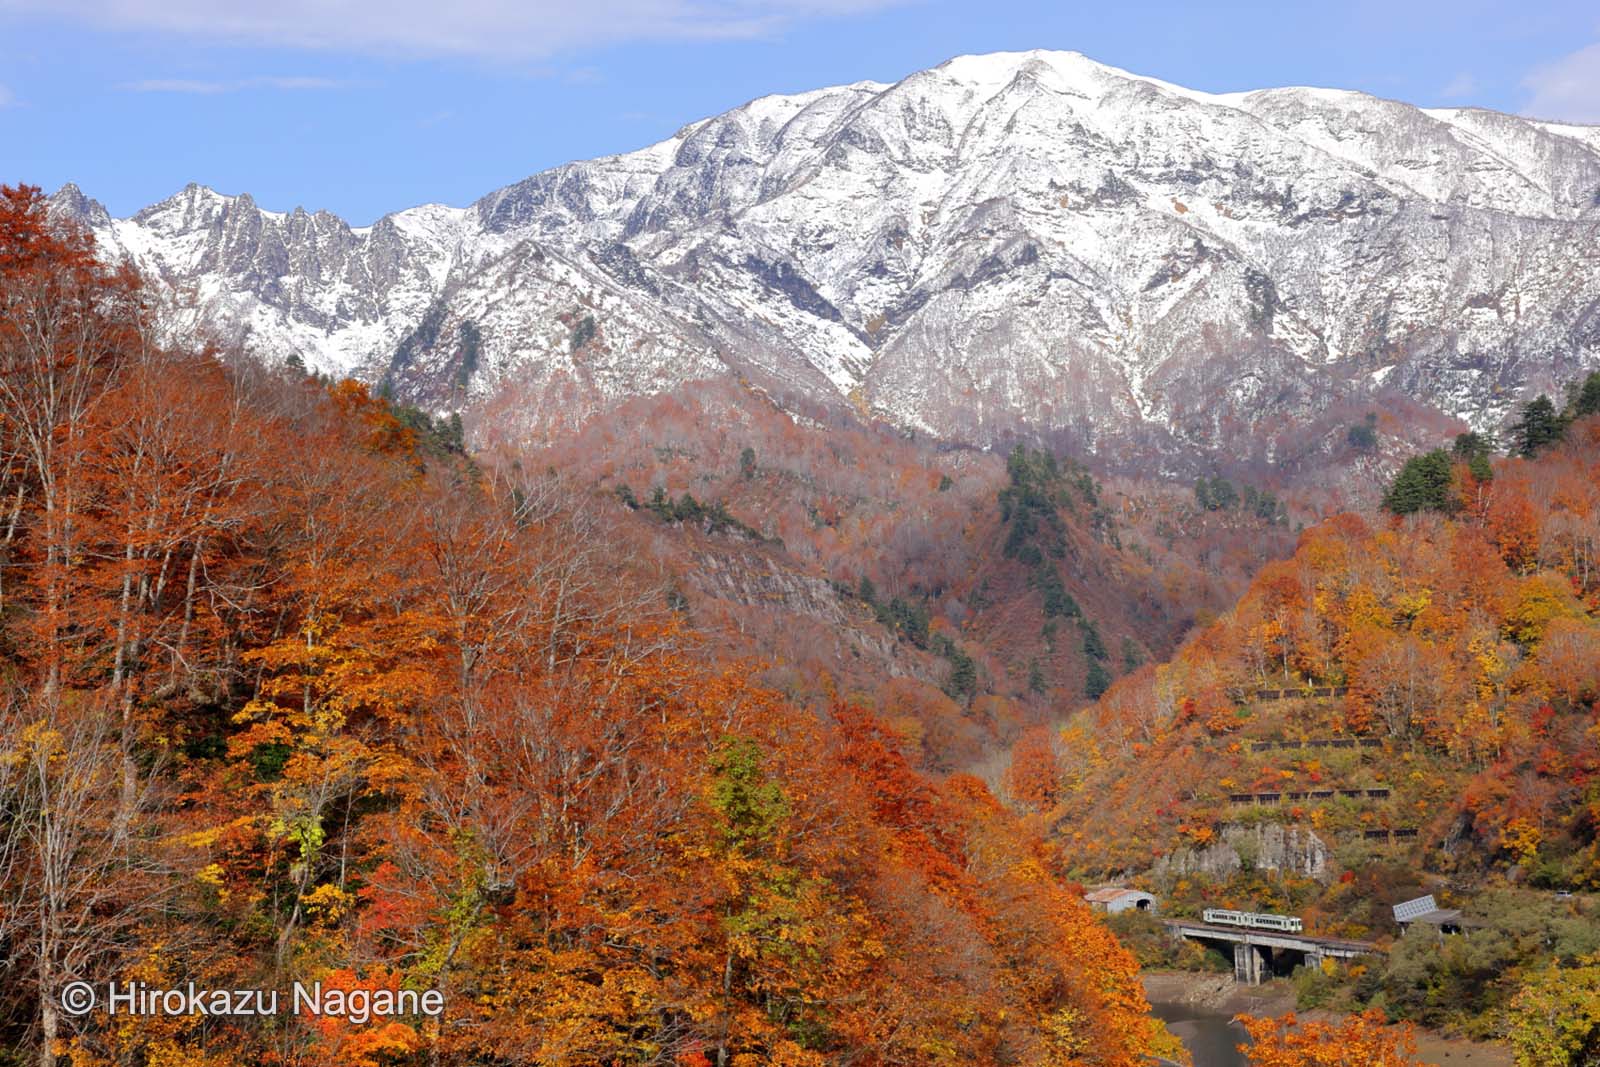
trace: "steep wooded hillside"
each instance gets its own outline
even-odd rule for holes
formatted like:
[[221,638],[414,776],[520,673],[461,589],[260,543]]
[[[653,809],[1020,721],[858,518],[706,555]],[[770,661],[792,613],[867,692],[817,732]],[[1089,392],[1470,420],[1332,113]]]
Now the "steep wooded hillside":
[[[1085,881],[1114,877],[1158,890],[1167,913],[1198,916],[1206,906],[1293,914],[1314,934],[1375,940],[1383,953],[1346,968],[1307,968],[1293,974],[1299,1007],[1363,1012],[1517,1047],[1519,1067],[1581,1063],[1596,1039],[1593,989],[1600,946],[1600,580],[1600,375],[1593,375],[1560,404],[1535,399],[1519,415],[1512,459],[1490,460],[1483,439],[1464,434],[1454,450],[1416,457],[1393,479],[1383,512],[1345,513],[1305,531],[1292,558],[1263,567],[1235,608],[1191,637],[1171,660],[1127,676],[1062,730],[1031,730],[1015,747],[1003,780],[1013,801],[1032,809]],[[1114,919],[1119,935],[1148,965],[1225,970],[1228,962],[1193,945],[1177,947],[1148,916]],[[1419,923],[1402,935],[1391,908],[1425,894],[1458,913],[1459,936]]]
[[1124,679],[1071,725],[1057,800],[1064,837],[1085,869],[1142,869],[1181,846],[1208,846],[1228,823],[1265,821],[1309,829],[1360,854],[1362,842],[1395,847],[1435,871],[1508,870],[1557,889],[1600,886],[1595,799],[1596,704],[1600,675],[1600,420],[1586,416],[1526,449],[1537,456],[1486,461],[1440,454],[1406,470],[1440,468],[1436,509],[1411,499],[1410,472],[1397,480],[1390,506],[1410,514],[1344,514],[1305,531],[1292,558],[1265,566],[1233,610],[1189,639],[1173,659]]
[[[51,229],[38,190],[0,188],[0,593],[0,1060],[41,1064],[386,1065],[533,1063],[564,1067],[979,1063],[1134,1067],[1171,1044],[1148,1016],[1132,959],[1052,873],[1046,848],[969,775],[935,781],[912,767],[873,714],[838,702],[818,714],[703,654],[704,637],[671,608],[651,560],[634,557],[612,521],[547,472],[479,467],[451,449],[452,438],[348,381],[330,385],[213,354],[163,350],[137,277],[101,267],[85,234]],[[285,1008],[273,1017],[64,1012],[67,982],[176,988],[279,990]],[[318,983],[376,1011],[289,1012],[292,982]],[[375,1006],[425,989],[442,994],[442,1015]]]
[[1171,653],[1197,617],[1209,618],[1231,602],[1257,567],[1292,547],[1288,513],[1269,491],[1217,481],[1233,497],[1199,502],[1194,490],[1123,480],[1104,482],[1073,461],[1026,449],[1005,457],[967,449],[951,449],[823,408],[795,416],[749,385],[707,383],[664,397],[633,401],[545,451],[514,456],[523,467],[557,469],[570,484],[594,489],[597,509],[616,516],[642,557],[653,559],[673,584],[674,602],[697,627],[716,633],[712,654],[752,657],[769,664],[761,677],[796,700],[819,708],[840,697],[875,707],[905,736],[916,759],[937,770],[990,768],[995,755],[1028,727],[1050,721],[1098,695],[1118,676]]

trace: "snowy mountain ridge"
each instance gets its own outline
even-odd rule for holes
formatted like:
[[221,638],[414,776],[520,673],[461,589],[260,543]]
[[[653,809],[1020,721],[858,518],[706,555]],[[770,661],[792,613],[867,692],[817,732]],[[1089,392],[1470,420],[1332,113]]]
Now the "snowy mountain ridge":
[[402,398],[467,413],[487,439],[539,438],[626,398],[713,376],[738,375],[776,396],[852,406],[954,441],[990,444],[1021,433],[1182,468],[1190,459],[1240,452],[1266,462],[1312,448],[1349,414],[1411,403],[1492,429],[1529,390],[1548,390],[1600,360],[1600,130],[1472,109],[1422,109],[1349,91],[1299,88],[1210,95],[1104,66],[1075,53],[1031,52],[960,57],[891,85],[869,82],[753,101],[639,151],[560,166],[489,194],[466,209],[425,204],[355,229],[328,212],[276,212],[196,186],[119,221],[70,186],[56,195],[57,210],[82,218],[112,253],[125,253],[229,337],[276,359],[296,353],[312,367],[389,383]]

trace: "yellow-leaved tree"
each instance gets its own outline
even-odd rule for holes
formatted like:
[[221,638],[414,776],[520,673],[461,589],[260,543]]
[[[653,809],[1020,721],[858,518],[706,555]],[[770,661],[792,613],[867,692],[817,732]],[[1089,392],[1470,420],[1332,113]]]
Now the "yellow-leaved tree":
[[1579,1067],[1600,1062],[1600,957],[1588,957],[1575,966],[1550,968],[1531,976],[1513,1000],[1510,1008],[1511,1042],[1518,1067]]

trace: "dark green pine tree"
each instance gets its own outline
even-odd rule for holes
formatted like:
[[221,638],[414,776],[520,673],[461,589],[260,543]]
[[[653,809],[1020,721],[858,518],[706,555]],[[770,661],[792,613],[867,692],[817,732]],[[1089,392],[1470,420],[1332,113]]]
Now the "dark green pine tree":
[[1347,443],[1357,451],[1368,452],[1375,450],[1378,444],[1377,417],[1375,413],[1368,413],[1362,422],[1348,427],[1346,435]]
[[1089,700],[1098,699],[1110,687],[1111,681],[1109,674],[1099,661],[1091,659],[1088,664],[1085,680],[1085,695]]
[[1475,456],[1489,456],[1494,450],[1493,441],[1479,433],[1470,431],[1458,435],[1454,440],[1452,451],[1454,456],[1464,459],[1470,459]]
[[978,684],[977,666],[975,661],[952,643],[947,654],[951,666],[951,670],[944,687],[945,693],[953,699],[964,702],[970,699],[976,692]]
[[1517,421],[1512,427],[1512,431],[1516,454],[1525,458],[1531,458],[1550,445],[1561,440],[1565,429],[1563,421],[1548,396],[1541,395],[1525,405]]
[[1212,503],[1215,510],[1232,510],[1238,503],[1240,498],[1238,492],[1231,482],[1219,475],[1212,481],[1211,494]]
[[452,412],[442,425],[439,434],[443,446],[447,451],[457,454],[465,454],[464,426],[462,418],[459,412]]
[[1095,624],[1087,619],[1080,619],[1080,625],[1082,632],[1082,643],[1085,656],[1095,661],[1105,661],[1108,657],[1108,653],[1100,634]]
[[1452,461],[1450,455],[1442,450],[1436,450],[1408,460],[1385,494],[1383,506],[1396,515],[1405,515],[1427,510],[1448,511],[1452,509]]
[[1237,490],[1230,481],[1219,475],[1213,479],[1200,478],[1196,484],[1195,493],[1197,504],[1202,508],[1209,511],[1219,511],[1230,510],[1238,504],[1240,497]]
[[1047,681],[1042,666],[1037,658],[1032,658],[1029,664],[1028,687],[1031,692],[1037,695],[1044,695],[1047,690]]
[[1131,638],[1124,636],[1122,640],[1121,650],[1123,669],[1124,673],[1132,673],[1141,665],[1143,658],[1138,647]]
[[1473,479],[1480,483],[1487,483],[1493,479],[1493,471],[1490,458],[1494,451],[1494,445],[1492,439],[1476,432],[1467,432],[1456,436],[1452,449],[1452,456],[1459,460],[1466,460]]
[[1583,418],[1600,414],[1600,371],[1589,374],[1578,391],[1574,401],[1573,412],[1575,418]]

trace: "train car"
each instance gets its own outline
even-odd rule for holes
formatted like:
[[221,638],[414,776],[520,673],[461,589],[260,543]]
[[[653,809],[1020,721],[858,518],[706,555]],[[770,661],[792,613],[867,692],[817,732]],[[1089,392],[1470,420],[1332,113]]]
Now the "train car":
[[1206,909],[1203,913],[1203,919],[1207,924],[1236,926],[1245,928],[1297,933],[1303,931],[1303,922],[1300,918],[1267,913],[1249,913],[1223,909]]

